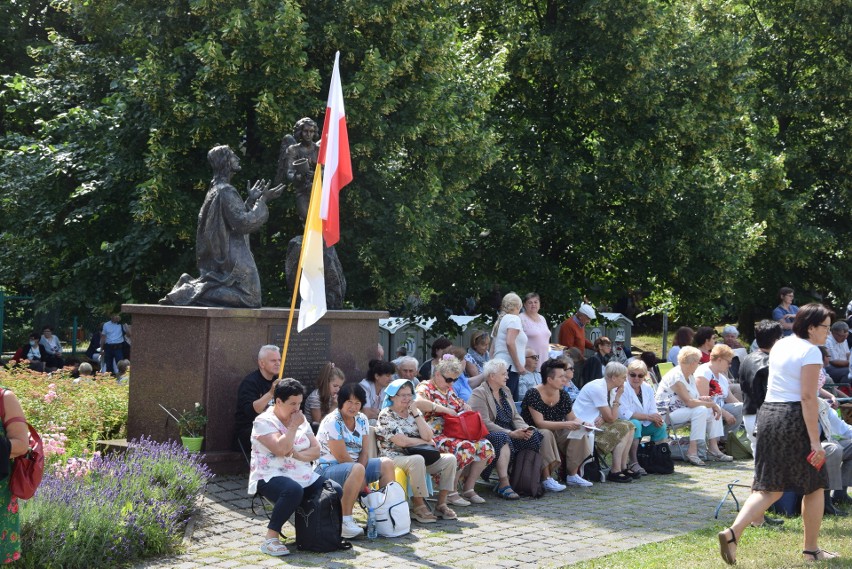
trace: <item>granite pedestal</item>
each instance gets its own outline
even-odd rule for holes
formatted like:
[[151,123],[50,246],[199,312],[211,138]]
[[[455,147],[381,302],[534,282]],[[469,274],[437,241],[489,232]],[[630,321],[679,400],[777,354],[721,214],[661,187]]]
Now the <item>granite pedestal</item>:
[[[283,345],[289,310],[277,308],[243,309],[124,304],[121,311],[132,316],[133,344],[132,374],[129,399],[128,438],[137,438],[143,435],[159,440],[178,439],[179,433],[174,421],[160,409],[159,404],[179,412],[190,409],[197,401],[206,407],[208,415],[204,447],[208,461],[215,471],[222,473],[246,469],[245,460],[238,454],[231,453],[237,387],[247,374],[257,369],[258,349],[265,344]],[[370,354],[375,352],[379,337],[378,319],[388,315],[381,311],[330,311],[318,322],[300,334],[295,330],[299,314],[296,310],[283,377],[294,377],[305,385],[307,394],[312,388],[322,365],[329,360],[343,370],[348,381],[360,381],[365,375]]]

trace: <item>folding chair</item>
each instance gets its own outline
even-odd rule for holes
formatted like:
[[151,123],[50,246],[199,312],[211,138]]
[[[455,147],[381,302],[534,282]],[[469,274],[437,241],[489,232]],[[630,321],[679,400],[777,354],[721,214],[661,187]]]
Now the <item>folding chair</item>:
[[[258,516],[257,508],[257,504],[259,501],[267,518],[271,520],[271,515],[274,504],[267,499],[258,492],[255,492],[252,498],[251,507],[253,515]],[[250,457],[243,446],[241,441],[238,439],[238,446],[250,468]]]

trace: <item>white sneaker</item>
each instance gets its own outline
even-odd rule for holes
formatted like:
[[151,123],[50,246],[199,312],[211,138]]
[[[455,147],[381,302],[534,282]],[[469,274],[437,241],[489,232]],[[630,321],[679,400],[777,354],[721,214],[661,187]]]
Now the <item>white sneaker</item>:
[[583,478],[577,474],[573,475],[567,476],[566,481],[567,486],[588,487],[593,486],[593,483]]
[[341,536],[346,539],[351,539],[360,536],[364,534],[364,529],[353,521],[345,520],[342,523],[342,529]]
[[546,491],[555,492],[559,492],[564,491],[567,487],[559,483],[552,478],[548,478],[541,482]]

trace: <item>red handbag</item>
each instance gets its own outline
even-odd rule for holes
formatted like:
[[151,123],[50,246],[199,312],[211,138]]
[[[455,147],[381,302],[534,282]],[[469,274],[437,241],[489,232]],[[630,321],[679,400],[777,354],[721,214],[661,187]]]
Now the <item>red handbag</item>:
[[459,439],[475,441],[485,438],[489,433],[479,412],[475,411],[465,411],[456,416],[444,415],[444,428],[443,433],[445,436]]
[[5,390],[1,390],[0,395],[0,416],[3,420],[4,429],[7,424],[14,422],[23,422],[27,425],[29,432],[29,448],[28,452],[13,459],[13,465],[9,483],[9,487],[12,495],[24,500],[32,498],[43,477],[45,459],[42,441],[37,431],[22,417],[15,417],[5,422],[5,405],[3,397]]

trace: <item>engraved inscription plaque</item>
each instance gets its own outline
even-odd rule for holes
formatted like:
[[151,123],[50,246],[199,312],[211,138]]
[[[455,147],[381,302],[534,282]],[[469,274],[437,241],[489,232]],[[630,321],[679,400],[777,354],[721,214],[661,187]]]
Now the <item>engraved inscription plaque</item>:
[[[291,333],[289,346],[284,369],[284,377],[292,377],[300,381],[306,387],[306,395],[312,390],[323,364],[330,360],[331,332],[331,326],[317,323],[298,334],[295,330]],[[286,325],[269,325],[268,330],[268,340],[270,344],[276,345],[283,349],[286,329]]]

